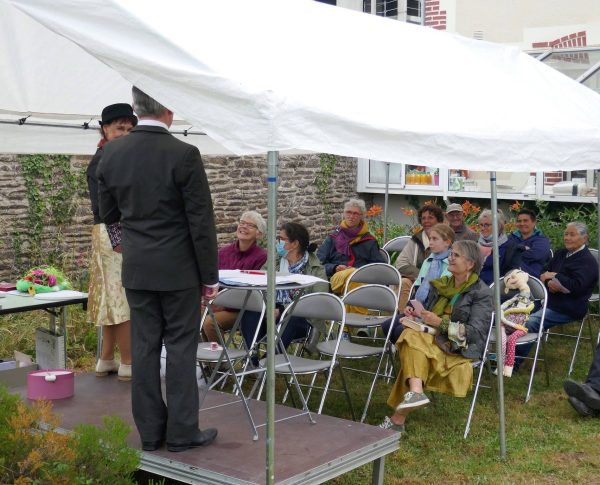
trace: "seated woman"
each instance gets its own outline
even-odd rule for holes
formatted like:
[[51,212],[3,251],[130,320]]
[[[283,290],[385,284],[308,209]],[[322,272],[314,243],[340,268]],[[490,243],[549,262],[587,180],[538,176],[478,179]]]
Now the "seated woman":
[[[415,286],[417,290],[414,298],[424,304],[430,291],[430,282],[443,276],[448,276],[451,274],[448,270],[448,259],[449,249],[453,244],[455,237],[454,231],[447,224],[437,224],[429,230],[429,246],[431,250],[431,254],[424,261],[415,282]],[[404,314],[400,314],[396,317],[390,338],[390,342],[396,342],[401,333],[404,328],[399,321],[406,313],[406,308]],[[382,328],[385,335],[389,331],[389,327],[392,321],[391,318],[382,324]]]
[[[478,224],[480,231],[480,235],[478,243],[484,260],[480,275],[480,278],[489,286],[493,281],[493,258],[492,251],[493,247],[492,220],[492,212],[488,208],[479,213]],[[512,269],[520,268],[521,258],[521,251],[516,241],[508,238],[504,231],[505,221],[504,214],[498,209],[498,240],[500,273],[500,277]]]
[[[543,325],[545,330],[555,326],[569,323],[583,318],[588,311],[588,301],[598,281],[598,262],[587,246],[589,236],[587,226],[580,222],[571,222],[566,227],[563,238],[565,248],[558,250],[547,266],[546,271],[541,274],[540,279],[548,289],[548,300]],[[539,332],[543,312],[539,310],[529,316],[526,326],[530,332],[535,333]],[[517,347],[516,355],[521,357],[526,356],[529,352],[531,345],[522,345]],[[515,371],[519,363],[519,358],[516,362]]]
[[521,252],[521,269],[530,275],[539,278],[543,269],[551,257],[550,241],[540,230],[536,228],[536,213],[529,209],[523,208],[517,213],[516,220],[517,229],[508,237],[517,243]]
[[[399,374],[387,402],[396,412],[390,417],[386,417],[380,427],[403,432],[407,413],[430,402],[423,388],[463,398],[471,387],[473,375],[471,361],[481,357],[491,319],[493,303],[491,289],[477,276],[481,266],[481,252],[474,241],[462,240],[454,243],[450,252],[448,269],[452,275],[432,281],[430,291],[420,316],[424,323],[438,329],[439,336],[406,328],[396,342],[401,363]],[[407,309],[407,316],[414,316],[411,309]]]
[[[292,222],[283,224],[279,232],[277,248],[278,257],[276,263],[277,271],[288,273],[310,275],[326,280],[326,274],[324,268],[315,254],[316,244],[310,244],[308,231],[302,224]],[[305,319],[297,317],[292,317],[289,322],[281,339],[286,348],[292,340],[305,337],[308,333],[309,325]],[[251,346],[259,321],[259,314],[255,312],[244,312],[241,323],[241,330],[247,346]],[[300,290],[277,290],[275,315],[278,322],[284,309],[294,298]],[[328,292],[330,286],[324,282],[316,284],[310,288],[311,292]],[[257,337],[259,341],[266,333],[266,321],[263,321]]]
[[444,222],[444,214],[441,208],[430,204],[424,204],[418,211],[418,220],[422,230],[413,235],[400,254],[396,262],[396,266],[401,274],[402,278],[399,300],[399,310],[403,309],[407,304],[411,288],[419,273],[424,260],[429,256],[430,252],[429,234],[433,226]]
[[343,291],[346,277],[350,273],[349,269],[358,268],[371,263],[380,262],[386,262],[379,250],[379,246],[374,236],[370,234],[368,226],[364,219],[366,212],[366,207],[364,201],[357,199],[350,199],[344,206],[343,220],[338,228],[326,238],[317,251],[317,255],[326,271],[327,278],[331,278],[336,275],[339,277],[332,280],[332,291],[339,293]]
[[[266,250],[257,245],[257,240],[262,238],[266,231],[266,223],[263,217],[256,211],[247,211],[242,214],[237,227],[235,241],[221,248],[218,253],[219,263],[219,269],[260,270],[266,262],[267,258]],[[212,307],[220,328],[225,331],[231,329],[239,313],[235,310]],[[206,340],[213,342],[218,341],[217,334],[211,316],[207,315],[203,326],[203,330]]]

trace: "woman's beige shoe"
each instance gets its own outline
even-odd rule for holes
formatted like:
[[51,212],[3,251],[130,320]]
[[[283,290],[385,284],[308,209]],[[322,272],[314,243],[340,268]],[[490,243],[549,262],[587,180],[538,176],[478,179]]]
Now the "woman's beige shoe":
[[131,380],[131,365],[124,364],[120,364],[118,370],[118,379],[122,381],[127,381]]
[[114,359],[110,360],[105,360],[99,359],[96,366],[95,372],[97,377],[102,377],[106,376],[110,373],[116,373],[119,369],[119,365]]

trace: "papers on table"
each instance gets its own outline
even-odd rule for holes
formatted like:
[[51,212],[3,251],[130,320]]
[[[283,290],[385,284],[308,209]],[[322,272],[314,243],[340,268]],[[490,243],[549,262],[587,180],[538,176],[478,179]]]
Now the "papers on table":
[[62,290],[60,291],[44,293],[36,293],[34,296],[35,299],[52,301],[67,300],[78,298],[86,298],[88,294],[77,291],[69,290]]
[[[224,284],[234,286],[267,286],[267,273],[263,271],[224,270],[219,270],[219,281]],[[278,273],[276,276],[276,285],[284,285],[288,284],[303,285],[313,285],[320,282],[327,283],[326,281],[320,278],[308,275],[298,274],[282,274]]]

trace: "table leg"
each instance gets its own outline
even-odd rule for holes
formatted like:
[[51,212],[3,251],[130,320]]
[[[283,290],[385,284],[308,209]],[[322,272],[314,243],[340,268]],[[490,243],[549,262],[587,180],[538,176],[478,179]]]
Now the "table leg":
[[68,312],[67,305],[61,308],[60,320],[61,332],[63,342],[64,356],[63,354],[64,367],[66,370],[67,366],[67,324],[66,326]]
[[385,456],[377,459],[373,462],[372,485],[383,485],[384,476],[385,462]]

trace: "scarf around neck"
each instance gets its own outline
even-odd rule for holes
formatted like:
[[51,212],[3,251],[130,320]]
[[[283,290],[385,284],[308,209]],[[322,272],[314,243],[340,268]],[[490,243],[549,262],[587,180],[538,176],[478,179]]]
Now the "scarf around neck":
[[[493,245],[493,234],[487,237],[483,237],[480,233],[478,243],[480,246],[487,247],[492,247]],[[505,233],[501,233],[503,234],[498,235],[498,246],[500,246],[505,243],[508,239],[507,235]]]
[[[281,272],[288,272],[293,274],[297,274],[302,273],[308,262],[309,257],[309,253],[305,252],[303,257],[298,261],[290,265],[286,258],[281,258],[279,268]],[[276,290],[276,302],[280,304],[287,305],[292,301],[295,294],[298,290]]]
[[447,276],[431,281],[431,285],[438,291],[438,298],[431,311],[440,317],[445,314],[450,315],[453,307],[458,297],[479,280],[479,275],[475,273],[472,273],[465,282],[458,287],[455,287],[455,283],[454,276]]
[[369,232],[368,224],[363,220],[358,226],[352,228],[348,227],[345,221],[343,220],[340,225],[335,240],[335,245],[336,251],[346,256],[350,257],[350,245],[358,242],[363,235]]
[[422,303],[425,302],[430,289],[430,282],[441,277],[442,269],[442,261],[448,257],[449,251],[448,250],[438,253],[432,253],[428,258],[431,262],[427,273],[422,280],[420,285],[415,295],[416,299]]

